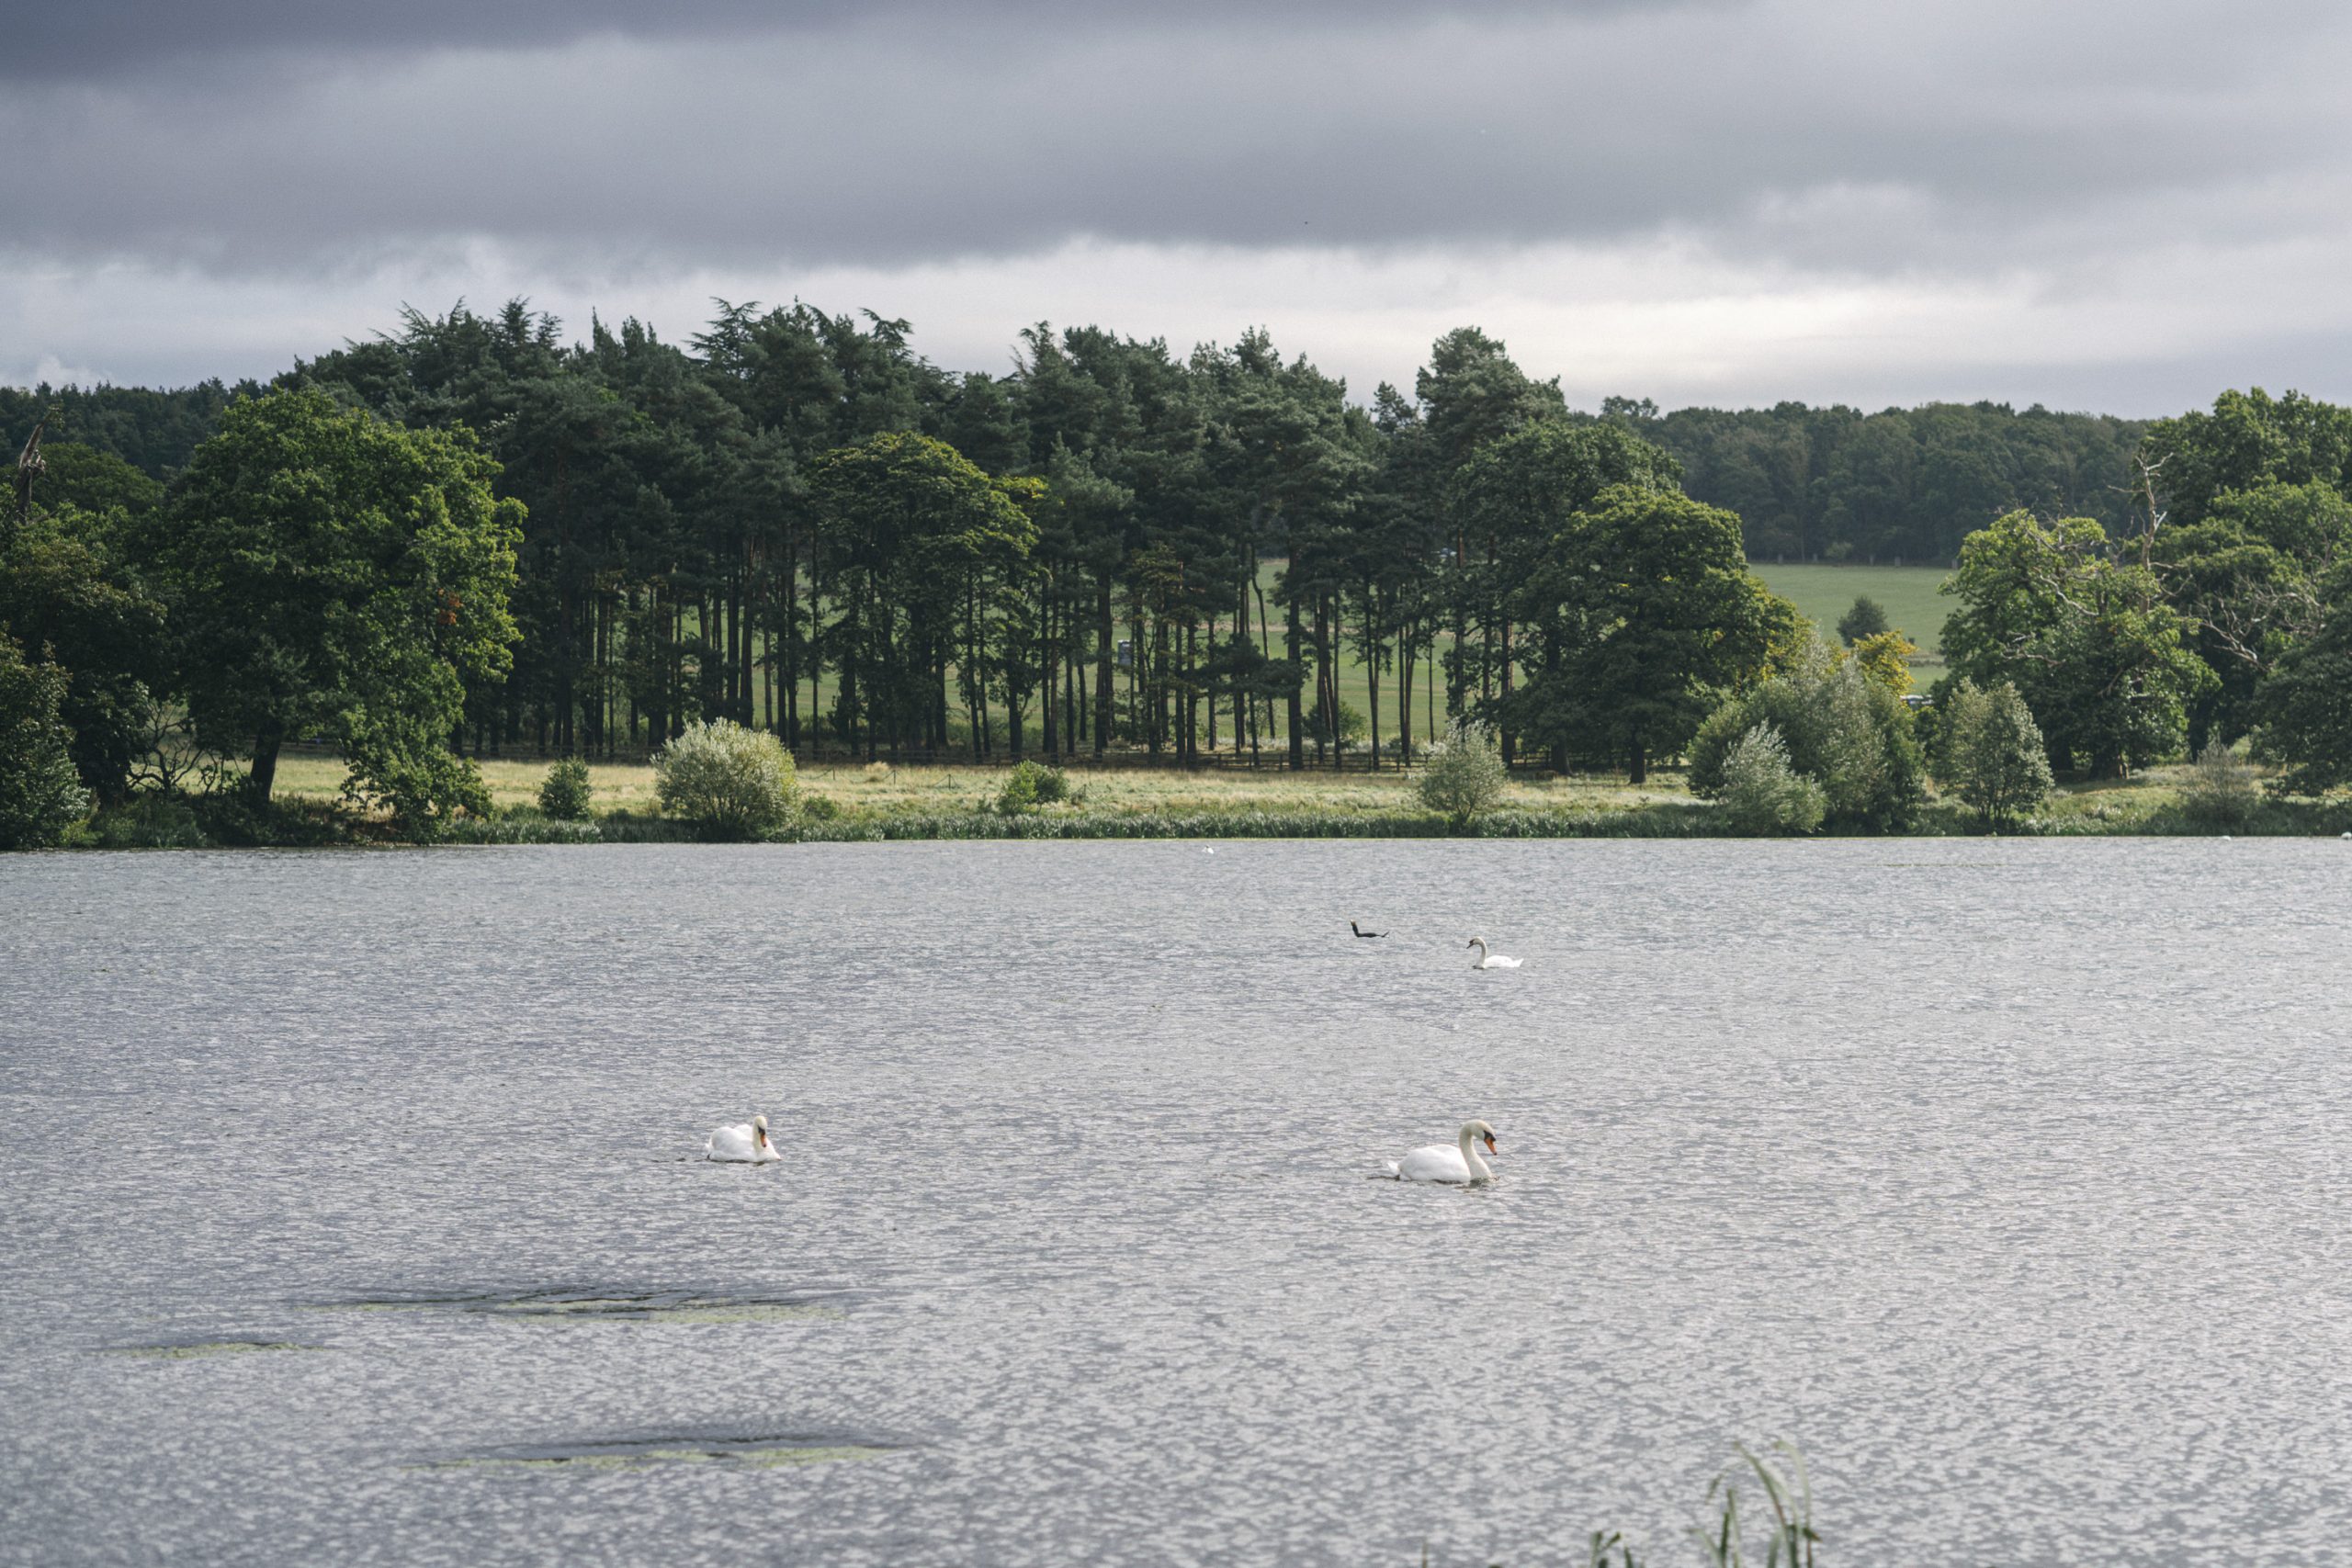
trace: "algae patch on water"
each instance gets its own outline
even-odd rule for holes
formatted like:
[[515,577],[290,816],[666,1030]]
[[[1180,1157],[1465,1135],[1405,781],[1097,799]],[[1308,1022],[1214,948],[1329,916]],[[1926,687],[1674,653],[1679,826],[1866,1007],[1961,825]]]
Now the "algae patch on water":
[[903,1450],[899,1446],[803,1435],[749,1437],[668,1436],[650,1438],[523,1448],[407,1466],[413,1470],[533,1469],[633,1470],[676,1464],[720,1464],[749,1469],[777,1469],[882,1458]]
[[673,1292],[609,1293],[560,1291],[443,1296],[386,1297],[322,1304],[314,1310],[366,1312],[458,1312],[504,1317],[571,1322],[620,1321],[639,1323],[729,1324],[839,1319],[846,1315],[840,1308],[809,1299],[709,1296]]
[[254,1340],[217,1340],[175,1344],[116,1348],[100,1353],[119,1357],[153,1359],[192,1359],[266,1351],[313,1351],[323,1348],[288,1342]]

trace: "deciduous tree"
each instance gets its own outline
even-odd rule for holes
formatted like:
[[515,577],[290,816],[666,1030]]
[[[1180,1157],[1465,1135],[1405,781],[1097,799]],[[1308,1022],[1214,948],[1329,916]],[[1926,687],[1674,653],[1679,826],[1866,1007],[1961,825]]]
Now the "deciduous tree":
[[351,766],[350,789],[419,826],[478,797],[479,783],[449,750],[469,683],[503,679],[518,633],[509,607],[523,507],[491,493],[497,466],[465,434],[404,430],[314,390],[288,390],[236,403],[174,488],[156,555],[169,596],[181,687],[202,732],[219,741],[240,736],[251,743],[253,794],[266,801],[286,739],[320,733],[344,745]]
[[1540,626],[1548,649],[1544,662],[1510,705],[1509,722],[1540,744],[1623,759],[1631,782],[1645,782],[1652,756],[1680,749],[1724,691],[1743,688],[1763,676],[1772,649],[1802,619],[1747,569],[1737,517],[1670,491],[1628,486],[1607,489],[1566,522],[1513,600],[1521,620]]
[[67,684],[66,673],[45,660],[32,660],[16,639],[0,629],[0,851],[54,845],[89,807],[89,796],[77,779],[70,752],[73,735],[59,716]]
[[1945,627],[1943,649],[1954,672],[1986,687],[2011,682],[2029,704],[2048,742],[2052,768],[2084,767],[2095,778],[2176,754],[2182,747],[2188,703],[2215,679],[2192,649],[2193,623],[2165,604],[2152,570],[2112,553],[2105,529],[2087,517],[2046,522],[2016,511],[1967,538],[1957,570],[1942,589],[1962,602]]

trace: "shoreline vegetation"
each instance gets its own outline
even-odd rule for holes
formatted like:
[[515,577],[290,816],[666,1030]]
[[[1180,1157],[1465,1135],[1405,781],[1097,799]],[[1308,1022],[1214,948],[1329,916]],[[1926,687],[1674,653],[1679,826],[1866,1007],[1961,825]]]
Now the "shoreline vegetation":
[[[956,763],[895,767],[816,761],[799,769],[790,813],[776,829],[726,836],[661,811],[651,763],[590,762],[584,817],[551,818],[538,805],[553,761],[481,760],[490,810],[447,822],[432,843],[450,846],[715,841],[847,842],[917,840],[1469,838],[1510,839],[1754,837],[1735,828],[1722,805],[1693,796],[1680,770],[1660,768],[1640,787],[1604,776],[1514,775],[1494,807],[1464,822],[1424,806],[1415,792],[1420,770],[1359,773],[1238,768],[1068,767],[1069,799],[1007,811],[1001,804],[1012,767]],[[273,805],[257,811],[232,784],[211,794],[143,795],[123,808],[101,810],[66,840],[70,849],[381,846],[413,845],[385,811],[354,808],[341,795],[346,764],[338,756],[316,750],[281,758]],[[2263,795],[2242,819],[2223,824],[2192,813],[2183,801],[2194,767],[2185,763],[2143,770],[2129,779],[2064,784],[2033,814],[2002,828],[2003,835],[2033,837],[2339,836],[2352,831],[2352,801]],[[1973,837],[1987,833],[1980,813],[1949,795],[1931,798],[1904,832],[1826,831],[1817,837]]]
[[[232,400],[168,480],[33,427],[0,520],[0,846],[893,839],[2343,832],[2352,738],[2352,409],[2253,389],[2140,430],[2116,513],[2014,473],[1917,536],[1888,525],[1827,547],[1746,490],[1738,510],[1701,501],[1657,411],[1620,400],[1578,412],[1475,327],[1442,335],[1410,394],[1384,386],[1370,405],[1259,333],[1177,360],[1165,344],[1035,328],[1013,376],[948,378],[907,353],[902,324],[729,307],[687,355],[630,326],[573,347],[518,300],[494,323],[460,311],[313,361]],[[993,790],[950,771],[923,791],[795,778],[799,758],[1013,768]],[[522,756],[559,773],[493,788],[481,763]],[[647,776],[596,791],[589,765],[643,757]],[[314,747],[343,764],[332,789],[295,776]],[[1035,758],[1091,759],[1091,790]]]

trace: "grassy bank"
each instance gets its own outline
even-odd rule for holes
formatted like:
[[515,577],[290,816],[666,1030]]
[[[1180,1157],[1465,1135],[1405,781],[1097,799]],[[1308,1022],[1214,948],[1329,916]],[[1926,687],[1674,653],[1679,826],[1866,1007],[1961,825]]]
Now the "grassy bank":
[[[1072,769],[1073,801],[1010,817],[993,808],[1008,772],[1002,768],[840,766],[803,772],[799,819],[780,836],[802,841],[1234,838],[1702,838],[1728,833],[1716,808],[1690,795],[1679,774],[1664,773],[1638,789],[1611,778],[1517,778],[1498,809],[1463,827],[1422,807],[1407,775],[1226,770]],[[90,848],[356,844],[396,842],[390,824],[340,806],[341,763],[308,755],[281,761],[277,799],[269,812],[256,815],[234,800],[149,800],[136,808],[102,815],[76,841]],[[2122,781],[2064,787],[2034,818],[2010,830],[2027,836],[2334,836],[2352,831],[2352,802],[2265,798],[2246,820],[2224,828],[2192,820],[2180,806],[2185,768],[2162,768]],[[591,767],[592,818],[575,822],[547,819],[536,807],[547,763],[492,761],[481,765],[494,802],[491,817],[457,822],[448,838],[462,844],[692,841],[694,828],[660,816],[650,766],[604,763]],[[1970,836],[1984,831],[1975,814],[1954,800],[1930,800],[1910,836]]]
[[[1077,766],[1069,770],[1072,784],[1085,792],[1087,810],[1102,814],[1201,815],[1258,812],[1296,815],[1361,816],[1419,810],[1409,775],[1392,771],[1340,773],[1265,769],[1182,770]],[[867,769],[845,763],[809,765],[798,773],[801,790],[847,816],[933,815],[967,810],[994,798],[1010,769],[957,765]],[[1690,802],[1679,779],[1638,789],[1604,778],[1515,781],[1504,804],[1513,809],[1600,811]],[[641,763],[591,763],[594,810],[650,815],[657,810],[651,767]],[[325,803],[337,799],[344,773],[340,761],[324,757],[288,757],[280,762],[277,789],[282,797]],[[532,807],[549,764],[487,759],[479,764],[497,808]]]

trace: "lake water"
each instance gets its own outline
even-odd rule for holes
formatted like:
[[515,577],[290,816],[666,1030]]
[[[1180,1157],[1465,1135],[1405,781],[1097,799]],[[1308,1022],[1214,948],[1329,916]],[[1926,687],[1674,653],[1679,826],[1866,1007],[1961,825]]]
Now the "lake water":
[[[1698,1561],[1683,1533],[1736,1438],[1794,1438],[1812,1460],[1826,1563],[2342,1563],[2352,1506],[2352,1058],[2346,1050],[2352,845],[2324,841],[1898,842],[1000,844],[0,856],[0,1562],[263,1563],[1348,1564],[1581,1562],[1588,1530],[1621,1529],[1659,1563]],[[1498,1182],[1469,1192],[1370,1179],[1380,1163],[1474,1115],[1499,1129]],[[786,1158],[764,1168],[699,1162],[707,1130],[764,1110]],[[1470,934],[1527,960],[1515,973],[1473,973]]]

